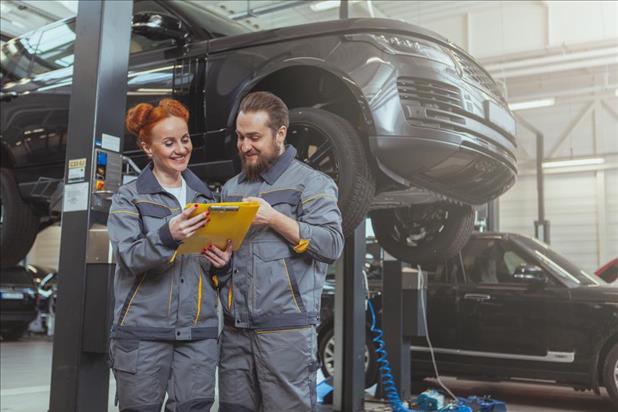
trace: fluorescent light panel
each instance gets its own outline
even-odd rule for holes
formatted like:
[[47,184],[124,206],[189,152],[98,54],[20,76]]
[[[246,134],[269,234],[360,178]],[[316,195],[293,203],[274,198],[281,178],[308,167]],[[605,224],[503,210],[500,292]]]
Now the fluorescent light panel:
[[[322,0],[324,1],[319,1],[315,2],[310,5],[310,9],[315,12],[319,12],[328,10],[340,7],[340,1],[338,0]],[[359,0],[351,0],[348,4],[355,3]]]
[[513,111],[531,109],[536,108],[553,106],[555,103],[555,98],[548,98],[544,99],[534,100],[529,101],[517,102],[509,104],[509,108]]
[[602,158],[585,158],[583,159],[574,159],[554,161],[543,162],[543,168],[555,168],[564,167],[579,166],[596,165],[603,164],[606,160]]

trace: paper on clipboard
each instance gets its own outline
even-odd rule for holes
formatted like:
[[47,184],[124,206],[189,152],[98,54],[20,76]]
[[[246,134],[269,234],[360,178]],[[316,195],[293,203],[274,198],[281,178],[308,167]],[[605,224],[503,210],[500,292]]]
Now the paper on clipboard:
[[208,204],[200,203],[190,203],[185,206],[193,208],[196,204],[195,211],[190,215],[192,217],[210,210],[210,222],[204,227],[197,230],[195,234],[184,240],[177,250],[177,255],[199,253],[209,245],[215,245],[221,249],[225,249],[227,244],[227,239],[232,240],[232,249],[235,251],[239,249],[244,239],[259,208],[259,202],[225,202],[223,203],[212,203]]

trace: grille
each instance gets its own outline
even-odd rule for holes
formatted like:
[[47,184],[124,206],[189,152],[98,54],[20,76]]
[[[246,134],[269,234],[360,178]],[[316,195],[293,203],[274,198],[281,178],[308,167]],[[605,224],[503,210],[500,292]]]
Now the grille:
[[462,68],[466,79],[479,85],[484,89],[491,93],[495,97],[504,103],[506,103],[498,86],[495,82],[480,66],[467,56],[455,50],[453,54],[459,64]]
[[435,81],[429,81],[424,79],[406,78],[398,78],[397,84],[400,97],[403,100],[414,101],[419,102],[423,107],[438,108],[444,110],[463,109],[463,103],[460,92],[456,87],[443,83]]
[[[457,113],[463,113],[464,106],[459,89],[455,87],[445,83],[423,79],[400,77],[397,82],[397,85],[400,98],[408,117],[413,118],[430,118],[439,121],[444,121],[465,124],[465,119]],[[413,107],[420,106],[426,109],[423,115],[415,115]],[[406,103],[414,103],[411,105]]]

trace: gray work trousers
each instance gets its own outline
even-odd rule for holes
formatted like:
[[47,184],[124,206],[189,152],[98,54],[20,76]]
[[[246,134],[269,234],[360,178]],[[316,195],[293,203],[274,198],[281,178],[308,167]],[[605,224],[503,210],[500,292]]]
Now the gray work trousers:
[[168,389],[174,393],[176,401],[176,412],[209,412],[214,400],[215,378],[215,370],[218,358],[218,343],[216,339],[208,339],[192,341],[156,341],[112,339],[110,349],[112,367],[117,383],[117,395],[121,412],[160,412],[169,381],[172,382],[173,388]]
[[218,373],[219,379],[219,412],[278,412],[289,411],[300,412],[316,410],[316,378],[317,364],[316,331],[314,326],[277,330],[262,330],[240,329],[224,326],[221,336],[221,350]]

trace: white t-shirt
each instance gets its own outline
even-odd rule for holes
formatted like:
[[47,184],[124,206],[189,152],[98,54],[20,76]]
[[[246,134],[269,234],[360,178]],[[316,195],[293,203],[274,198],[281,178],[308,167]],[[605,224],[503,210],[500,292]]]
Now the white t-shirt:
[[163,186],[164,190],[173,195],[178,201],[182,210],[184,207],[188,200],[187,197],[186,184],[185,180],[181,177],[181,186],[177,187],[167,187]]

